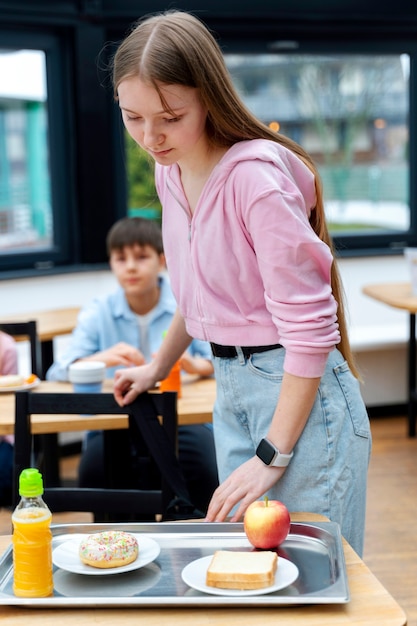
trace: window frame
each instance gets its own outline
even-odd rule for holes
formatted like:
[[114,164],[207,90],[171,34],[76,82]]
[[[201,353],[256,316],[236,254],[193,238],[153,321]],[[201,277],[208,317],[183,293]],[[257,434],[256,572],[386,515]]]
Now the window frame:
[[68,191],[74,181],[68,156],[72,149],[71,142],[71,132],[65,132],[72,127],[68,104],[64,97],[64,93],[70,93],[68,85],[68,74],[64,70],[66,62],[62,38],[47,31],[28,32],[18,28],[3,30],[0,26],[0,48],[36,50],[42,50],[45,54],[47,90],[47,109],[48,131],[47,143],[53,227],[53,240],[51,248],[36,250],[22,250],[18,252],[0,254],[0,265],[2,272],[18,270],[47,270],[53,267],[66,265],[75,259],[71,253],[76,242],[77,230],[71,195]]

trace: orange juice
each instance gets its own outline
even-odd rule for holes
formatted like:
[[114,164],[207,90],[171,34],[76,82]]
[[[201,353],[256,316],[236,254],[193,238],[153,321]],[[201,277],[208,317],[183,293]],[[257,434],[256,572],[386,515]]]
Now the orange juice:
[[180,398],[181,396],[181,368],[180,363],[181,362],[177,361],[172,368],[167,378],[166,378],[160,382],[160,392],[173,391],[177,392],[177,397]]
[[13,530],[13,564],[14,572],[13,591],[16,596],[23,597],[46,597],[52,595],[53,589],[52,566],[52,534],[50,529],[51,519],[50,509],[34,506],[29,508],[16,509],[12,516]]

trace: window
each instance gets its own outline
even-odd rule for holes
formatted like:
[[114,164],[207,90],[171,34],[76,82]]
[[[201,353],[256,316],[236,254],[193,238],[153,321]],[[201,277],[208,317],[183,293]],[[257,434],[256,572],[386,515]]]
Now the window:
[[[327,219],[337,247],[342,254],[355,254],[359,251],[400,251],[417,236],[413,213],[415,194],[410,179],[411,159],[416,157],[409,151],[411,132],[415,132],[410,122],[411,81],[410,72],[412,51],[375,52],[301,52],[297,49],[290,52],[229,52],[233,45],[228,45],[225,60],[239,94],[253,113],[272,128],[300,143],[313,157],[322,178]],[[145,189],[133,164],[139,162],[137,152],[129,146],[128,157],[130,199],[134,189]],[[291,47],[291,42],[284,42],[284,47]],[[129,212],[134,212],[131,202]]]
[[226,61],[240,95],[255,115],[273,128],[301,144],[315,160],[323,182],[326,212],[332,235],[341,248],[366,248],[384,245],[401,248],[412,233],[412,199],[410,195],[410,111],[410,55],[404,52],[384,53],[337,53],[333,50],[327,53],[295,52],[247,54],[226,54]]
[[[73,3],[39,3],[32,2],[29,14],[12,9],[2,13],[0,29],[0,276],[7,279],[13,272],[34,274],[90,268],[107,263],[105,240],[110,225],[125,214],[140,214],[159,219],[160,207],[153,186],[152,166],[125,138],[119,111],[108,84],[107,59],[138,15],[137,8],[125,11],[122,5],[110,2],[103,8],[86,19],[84,8]],[[256,115],[275,128],[302,144],[314,158],[323,180],[327,215],[337,249],[344,255],[400,253],[404,247],[417,245],[416,182],[411,173],[416,169],[417,149],[415,103],[417,43],[400,23],[382,39],[379,28],[364,20],[358,33],[346,6],[343,10],[349,22],[340,37],[334,33],[330,8],[319,28],[306,17],[306,8],[286,25],[278,8],[273,10],[261,3],[257,19],[252,23],[244,9],[238,23],[226,16],[220,6],[206,21],[217,34],[238,91]],[[275,32],[301,33],[299,40],[274,40]],[[334,11],[341,29],[341,14]],[[23,63],[23,73],[13,68]]]
[[[4,33],[0,33],[0,141],[0,266],[2,270],[30,267],[40,269],[68,261],[68,252],[71,239],[67,194],[62,183],[64,170],[68,174],[63,141],[63,113],[61,72],[57,70],[62,62],[58,40],[48,35],[41,36]],[[52,90],[49,83],[55,86]],[[54,78],[48,81],[52,74]]]
[[127,206],[127,214],[131,217],[142,217],[161,221],[161,206],[156,191],[154,181],[154,163],[151,157],[131,138],[125,130],[124,137],[126,149],[127,185],[128,189]]
[[50,180],[48,164],[48,144],[46,74],[45,53],[40,50],[0,50],[0,72],[3,77],[0,88],[0,255],[9,254],[27,249],[38,250],[53,246],[53,237]]

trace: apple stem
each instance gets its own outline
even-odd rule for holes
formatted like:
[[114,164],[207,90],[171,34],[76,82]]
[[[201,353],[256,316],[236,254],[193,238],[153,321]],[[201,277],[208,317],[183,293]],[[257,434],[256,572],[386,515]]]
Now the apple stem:
[[268,506],[269,499],[268,496],[264,496],[265,507],[269,507]]

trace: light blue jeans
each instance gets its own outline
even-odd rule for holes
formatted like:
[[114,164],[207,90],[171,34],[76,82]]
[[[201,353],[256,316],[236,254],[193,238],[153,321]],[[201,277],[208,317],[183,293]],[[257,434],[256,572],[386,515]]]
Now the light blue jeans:
[[[369,420],[356,378],[352,375],[346,362],[339,351],[335,349],[330,354],[314,405],[304,430],[295,447],[293,458],[283,476],[267,494],[269,498],[283,501],[290,511],[307,511],[321,513],[340,525],[342,534],[360,556],[363,550],[366,504],[367,475],[371,449],[371,436]],[[217,396],[213,416],[216,451],[220,482],[245,461],[252,457],[259,442],[267,433],[278,399],[282,380],[285,349],[280,348],[267,352],[255,354],[246,360],[242,355],[230,359],[213,357],[217,387]]]

